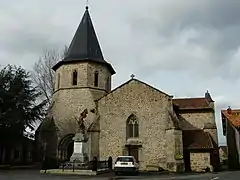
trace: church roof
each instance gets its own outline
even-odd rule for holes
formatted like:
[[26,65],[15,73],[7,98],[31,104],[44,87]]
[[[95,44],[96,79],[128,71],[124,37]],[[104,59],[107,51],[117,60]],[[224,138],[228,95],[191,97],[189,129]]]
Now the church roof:
[[212,109],[212,106],[211,108],[210,104],[206,98],[179,98],[177,99],[173,99],[173,104],[177,105],[178,106],[180,110],[188,110],[205,109]]
[[49,132],[55,130],[56,130],[56,128],[53,118],[51,118],[47,116],[41,123],[37,129],[36,132],[45,131],[45,132]]
[[112,66],[104,60],[104,59],[98,39],[96,34],[94,28],[90,15],[88,6],[86,6],[85,12],[78,27],[70,45],[64,59],[55,65],[53,68],[55,70],[63,64],[70,63],[91,61],[93,62],[105,64],[108,67],[112,74],[116,74]]
[[183,143],[184,149],[195,150],[200,149],[198,150],[205,149],[212,149],[216,148],[214,143],[212,139],[210,134],[207,132],[202,131],[204,130],[185,130],[187,131],[183,131]]

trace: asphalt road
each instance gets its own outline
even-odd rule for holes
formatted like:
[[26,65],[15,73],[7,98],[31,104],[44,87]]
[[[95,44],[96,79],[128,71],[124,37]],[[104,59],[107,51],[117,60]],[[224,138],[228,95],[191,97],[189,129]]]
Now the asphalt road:
[[197,174],[193,175],[185,174],[181,175],[169,174],[164,174],[160,175],[154,174],[141,174],[137,176],[115,176],[111,174],[104,175],[92,177],[87,176],[83,177],[77,176],[58,176],[54,175],[40,174],[39,171],[33,170],[6,170],[8,171],[1,170],[0,173],[0,180],[75,180],[79,179],[100,180],[136,180],[140,179],[159,180],[239,180],[240,178],[240,171],[232,171],[216,173]]

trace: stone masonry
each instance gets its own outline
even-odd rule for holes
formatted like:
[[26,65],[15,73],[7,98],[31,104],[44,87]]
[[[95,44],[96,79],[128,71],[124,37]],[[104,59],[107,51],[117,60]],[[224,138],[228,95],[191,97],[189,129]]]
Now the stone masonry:
[[209,123],[213,125],[214,129],[205,130],[207,131],[211,134],[216,144],[218,144],[217,128],[216,126],[215,117],[215,113],[212,111],[204,111],[202,112],[194,112],[188,113],[190,112],[185,113],[181,113],[181,118],[180,118],[182,126],[182,129],[185,130],[203,129],[204,129],[205,124]]
[[191,163],[191,169],[196,172],[205,172],[205,169],[208,168],[210,169],[208,170],[211,170],[210,159],[210,153],[190,153]]
[[[98,101],[98,111],[101,116],[100,123],[100,130],[101,128],[99,143],[100,145],[99,150],[101,159],[107,159],[110,154],[114,159],[124,151],[126,143],[126,121],[131,114],[135,114],[139,121],[139,140],[142,144],[142,146],[139,150],[139,160],[141,169],[144,169],[148,165],[157,165],[166,169],[166,145],[167,147],[165,128],[166,130],[166,124],[168,120],[168,111],[171,106],[171,96],[168,95],[146,85],[136,80],[132,80],[127,83]],[[171,146],[170,150],[174,150],[175,146]],[[173,158],[174,154],[172,154]]]
[[[94,101],[99,98],[106,94],[108,89],[110,89],[111,84],[107,84],[108,77],[111,81],[111,75],[107,69],[107,68],[96,63],[76,63],[62,66],[58,69],[55,74],[55,90],[53,96],[52,116],[53,116],[56,126],[58,130],[58,143],[66,135],[71,133],[75,133],[77,127],[76,124],[76,117],[79,117],[80,113],[86,108],[90,111],[94,108],[96,113],[96,105]],[[96,120],[96,114],[89,112],[88,116],[85,121],[86,129]],[[95,71],[98,71],[99,75],[99,86],[96,88],[93,83],[94,75]],[[75,69],[78,74],[77,78],[78,82],[77,85],[72,85],[72,74]],[[91,142],[95,147],[98,141],[95,137]],[[92,136],[98,136],[93,133]],[[94,151],[89,148],[90,152]],[[91,158],[94,155],[90,155]],[[95,143],[94,139],[97,141]]]

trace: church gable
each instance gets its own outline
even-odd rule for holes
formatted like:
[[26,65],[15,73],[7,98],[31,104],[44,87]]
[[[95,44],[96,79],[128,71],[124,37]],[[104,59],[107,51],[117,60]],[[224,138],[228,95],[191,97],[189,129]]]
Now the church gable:
[[[112,91],[96,101],[101,101],[105,99],[105,100],[109,98],[108,97],[114,96],[117,93],[121,93],[122,91],[123,90],[128,89],[129,93],[138,93],[140,92],[139,89],[138,88],[134,91],[133,91],[135,86],[136,88],[138,85],[140,89],[145,89],[144,91],[146,92],[147,91],[161,94],[167,97],[171,97],[171,98],[174,96],[171,96],[164,92],[154,87],[153,87],[146,83],[136,79],[132,79],[126,82],[114,89]],[[143,92],[141,92],[141,93],[145,93]]]
[[164,158],[164,153],[156,155],[149,153],[153,151],[159,152],[160,151],[164,152],[166,143],[165,134],[166,124],[169,120],[169,111],[172,105],[171,96],[152,87],[136,79],[132,79],[114,90],[112,92],[98,100],[97,105],[98,112],[100,116],[100,137],[99,141],[100,147],[99,146],[100,157],[104,159],[110,154],[115,157],[119,155],[124,155],[127,150],[128,146],[140,146],[144,144],[142,151],[148,154],[148,159],[143,162],[143,160],[139,159],[142,163],[147,163],[152,160]]

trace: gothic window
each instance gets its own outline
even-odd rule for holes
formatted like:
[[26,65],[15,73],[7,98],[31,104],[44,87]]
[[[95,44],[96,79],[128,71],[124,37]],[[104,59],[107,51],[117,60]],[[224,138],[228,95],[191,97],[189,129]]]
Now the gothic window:
[[127,138],[134,138],[139,137],[139,124],[135,115],[130,115],[132,116],[128,116],[130,117],[128,118],[126,126],[128,128],[126,129],[127,133],[126,131]]
[[99,74],[97,71],[95,71],[94,76],[94,86],[97,87],[98,87],[98,80],[99,76],[98,78]]
[[77,85],[77,77],[78,75],[77,70],[74,70],[72,76],[72,85]]
[[58,73],[58,78],[57,85],[57,89],[61,88],[60,87],[60,73]]
[[139,129],[138,122],[136,120],[134,123],[134,127],[133,131],[134,133],[134,137],[139,137]]

